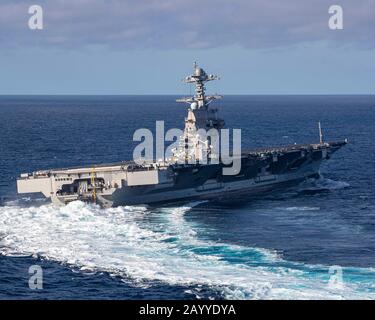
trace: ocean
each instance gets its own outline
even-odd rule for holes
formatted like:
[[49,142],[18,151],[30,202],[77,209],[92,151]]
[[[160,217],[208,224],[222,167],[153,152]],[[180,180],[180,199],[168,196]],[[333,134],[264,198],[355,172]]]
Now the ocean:
[[[320,179],[306,181],[297,186],[228,204],[192,201],[180,205],[158,206],[129,206],[107,209],[75,201],[65,207],[56,207],[41,197],[28,197],[16,194],[16,178],[20,173],[43,169],[115,162],[130,159],[136,142],[132,142],[133,132],[139,128],[155,129],[155,120],[164,120],[166,128],[182,128],[187,106],[175,103],[175,96],[0,96],[0,299],[375,299],[375,293],[375,96],[302,96],[227,96],[216,104],[228,128],[242,128],[242,149],[319,141],[317,122],[321,121],[326,141],[349,138],[349,143],[322,165]],[[29,289],[29,268],[34,264],[43,269],[43,290]]]

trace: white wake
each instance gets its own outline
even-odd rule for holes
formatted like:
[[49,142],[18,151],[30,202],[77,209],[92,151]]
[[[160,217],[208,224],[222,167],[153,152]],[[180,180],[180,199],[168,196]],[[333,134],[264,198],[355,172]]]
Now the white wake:
[[[88,205],[81,202],[74,202],[64,207],[58,208],[51,205],[24,208],[17,205],[0,206],[0,253],[6,255],[30,255],[39,256],[86,270],[98,270],[121,276],[130,277],[141,284],[145,281],[160,281],[173,285],[206,285],[222,292],[226,298],[250,299],[308,299],[375,298],[373,291],[369,292],[362,285],[347,283],[343,289],[337,290],[328,287],[326,279],[312,277],[297,268],[273,267],[271,263],[280,260],[276,253],[270,251],[229,245],[199,238],[195,230],[186,220],[184,215],[192,206],[169,208],[157,211],[150,210],[145,207],[125,207],[102,209],[94,205]],[[264,261],[269,261],[269,266],[252,266],[245,263],[233,263],[223,258],[220,250],[224,247],[228,251],[237,255],[246,254],[251,250],[263,257]]]

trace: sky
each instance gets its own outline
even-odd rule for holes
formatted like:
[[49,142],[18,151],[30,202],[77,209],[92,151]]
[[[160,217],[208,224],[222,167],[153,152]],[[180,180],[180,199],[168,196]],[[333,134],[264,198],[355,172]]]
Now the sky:
[[[0,94],[186,94],[187,89],[181,80],[192,71],[192,65],[195,60],[209,73],[218,74],[222,80],[209,86],[211,91],[226,94],[375,94],[375,0],[369,0],[134,0],[0,0]],[[330,15],[328,10],[331,5],[340,5],[343,9],[343,30],[331,30],[328,26]],[[31,5],[40,5],[43,10],[43,30],[30,30],[28,23],[31,16],[28,11]]]

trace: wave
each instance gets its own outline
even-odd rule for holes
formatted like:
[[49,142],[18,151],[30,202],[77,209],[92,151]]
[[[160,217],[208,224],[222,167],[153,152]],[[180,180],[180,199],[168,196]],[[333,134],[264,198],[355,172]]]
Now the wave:
[[18,198],[4,201],[3,204],[5,206],[18,206],[23,207],[30,206],[34,206],[38,205],[39,206],[50,202],[49,199],[48,199],[44,197],[40,198],[41,197],[20,197],[22,198]]
[[320,209],[320,207],[311,207],[303,206],[297,207],[299,206],[294,206],[292,207],[286,207],[285,210],[290,211],[319,211]]
[[350,187],[350,184],[346,182],[342,181],[336,181],[331,179],[325,178],[320,178],[322,179],[317,179],[315,182],[316,187],[319,188],[331,190],[337,190],[346,188]]
[[299,185],[298,192],[301,194],[314,194],[334,191],[343,189],[351,187],[350,186],[350,184],[346,182],[342,181],[337,181],[330,179],[322,177],[318,179],[309,179]]
[[278,253],[270,250],[221,243],[209,239],[207,228],[189,221],[186,214],[200,202],[178,207],[153,209],[131,206],[105,209],[80,202],[73,202],[64,207],[56,207],[51,204],[37,207],[5,206],[0,208],[0,254],[8,255],[32,255],[59,262],[86,271],[101,271],[121,277],[131,278],[140,285],[147,281],[161,281],[171,285],[208,286],[219,292],[228,299],[359,299],[375,297],[374,283],[371,282],[375,274],[374,270],[354,268],[350,269],[344,268],[344,275],[348,274],[349,278],[344,287],[339,290],[328,286],[329,273],[327,267],[306,265],[284,261]]

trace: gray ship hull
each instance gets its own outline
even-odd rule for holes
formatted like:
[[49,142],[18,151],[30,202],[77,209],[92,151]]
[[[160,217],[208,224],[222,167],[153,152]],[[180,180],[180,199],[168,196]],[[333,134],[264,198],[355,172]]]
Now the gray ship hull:
[[262,150],[252,157],[244,157],[241,171],[238,175],[225,177],[220,174],[222,165],[204,165],[195,175],[191,172],[197,167],[175,169],[178,178],[173,181],[162,184],[132,188],[120,188],[106,199],[113,206],[145,204],[152,204],[190,200],[194,199],[205,200],[222,200],[259,194],[280,188],[297,184],[309,178],[318,177],[321,163],[326,160],[343,145],[347,141],[328,144],[318,147],[314,146],[310,149],[305,146],[294,146],[287,148],[275,158],[275,153],[271,150]]
[[[284,187],[296,185],[308,178],[310,176],[294,178],[286,176],[284,177],[279,177],[278,181],[270,182],[266,182],[259,184],[254,184],[254,182],[228,183],[220,187],[214,188],[214,190],[200,191],[192,188],[178,191],[165,191],[161,190],[157,193],[152,195],[138,194],[140,195],[130,194],[127,192],[120,192],[115,196],[106,198],[108,202],[111,202],[111,206],[139,205],[144,204],[158,204],[190,201],[191,200],[221,200],[226,201],[230,199],[234,200],[240,197],[260,194],[279,189]],[[311,176],[312,177],[317,177],[318,172]]]
[[158,165],[154,163],[148,166],[137,166],[131,163],[123,163],[98,166],[94,168],[75,168],[44,171],[21,177],[18,181],[18,191],[21,193],[40,192],[57,204],[66,204],[72,201],[78,200],[97,203],[105,207],[182,201],[194,199],[207,200],[213,199],[222,200],[239,196],[258,194],[279,188],[283,186],[296,184],[308,178],[319,176],[319,169],[322,162],[327,160],[347,142],[343,141],[320,144],[315,144],[274,148],[244,152],[241,156],[241,170],[237,175],[222,175],[223,164],[168,164]]
[[138,167],[131,163],[123,163],[93,167],[52,170],[35,173],[18,179],[18,189],[19,193],[41,192],[57,204],[66,204],[72,201],[78,200],[97,203],[104,207],[146,204],[153,204],[184,201],[193,199],[206,200],[223,200],[242,196],[259,194],[282,187],[299,183],[305,179],[319,176],[319,169],[322,162],[327,160],[347,142],[335,142],[274,148],[244,152],[241,156],[241,170],[237,175],[222,175],[223,164],[190,165],[186,164],[167,164],[156,166],[156,162],[148,166]]

